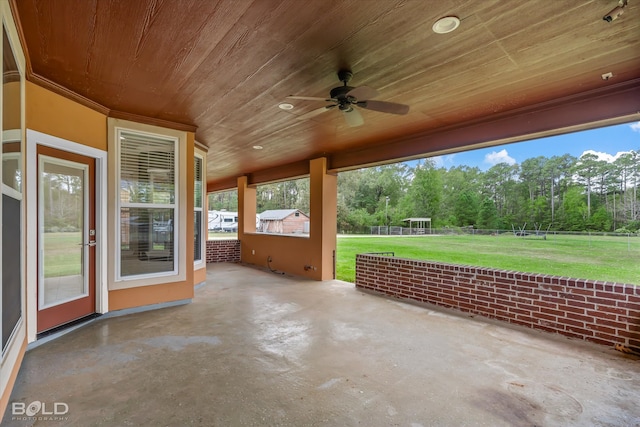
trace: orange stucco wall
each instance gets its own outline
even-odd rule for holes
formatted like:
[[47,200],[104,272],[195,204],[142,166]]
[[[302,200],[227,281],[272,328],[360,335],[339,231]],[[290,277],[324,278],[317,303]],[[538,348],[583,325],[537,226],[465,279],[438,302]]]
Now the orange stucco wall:
[[[283,235],[263,234],[245,234],[240,237],[241,245],[241,259],[243,263],[251,264],[266,267],[270,265],[272,269],[300,276],[305,276],[314,279],[321,280],[319,273],[322,262],[313,249],[314,245],[318,243],[310,238]],[[304,265],[316,266],[316,270],[305,270]],[[272,259],[271,263],[266,262],[269,255]]]
[[3,84],[2,94],[3,98],[3,107],[2,120],[3,130],[16,129],[21,129],[21,114],[20,101],[21,97],[20,90],[20,81],[16,81]]
[[206,267],[202,268],[194,271],[194,285],[204,282],[206,279]]
[[27,80],[25,89],[26,97],[26,127],[34,130],[106,151],[107,147],[107,119],[105,115],[32,83]]
[[[327,166],[326,159],[321,158],[310,161],[310,233],[308,237],[266,234],[247,232],[247,229],[255,228],[255,189],[248,186],[246,177],[238,178],[238,205],[240,219],[238,237],[241,242],[241,262],[266,267],[292,274],[311,278],[315,280],[328,280],[333,279],[334,270],[333,266],[336,240],[337,177],[326,172]],[[266,261],[271,256],[271,263]],[[310,266],[309,270],[304,268]]]
[[193,285],[188,285],[188,281],[140,287],[109,291],[109,310],[111,311],[154,304],[172,301],[176,301],[193,298]]
[[[107,151],[108,147],[108,131],[107,116],[30,82],[26,82],[26,126],[31,129],[71,141]],[[193,298],[194,270],[188,266],[193,266],[193,254],[187,250],[186,270],[186,281],[109,291],[109,310],[115,310],[178,300]],[[193,247],[193,179],[194,133],[187,133],[187,193],[186,197],[187,215],[186,248]],[[111,264],[106,268],[115,268]]]

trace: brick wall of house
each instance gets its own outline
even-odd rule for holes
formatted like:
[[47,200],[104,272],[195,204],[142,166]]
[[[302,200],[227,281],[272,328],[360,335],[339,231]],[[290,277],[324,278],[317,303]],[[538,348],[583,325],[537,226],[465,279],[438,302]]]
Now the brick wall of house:
[[206,245],[206,263],[223,262],[240,262],[240,241],[236,239],[230,239],[228,240],[207,240]]
[[397,298],[433,304],[533,328],[606,345],[621,344],[636,351],[640,351],[640,286],[518,272],[406,259],[359,253],[356,257],[356,287]]

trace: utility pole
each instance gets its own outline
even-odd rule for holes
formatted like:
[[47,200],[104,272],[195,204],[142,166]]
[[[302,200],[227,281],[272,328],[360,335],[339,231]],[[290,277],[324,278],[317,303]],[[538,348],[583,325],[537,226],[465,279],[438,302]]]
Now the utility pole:
[[[390,197],[388,196],[386,196],[385,216],[385,224],[388,228],[388,205]],[[387,232],[388,234],[388,229]]]

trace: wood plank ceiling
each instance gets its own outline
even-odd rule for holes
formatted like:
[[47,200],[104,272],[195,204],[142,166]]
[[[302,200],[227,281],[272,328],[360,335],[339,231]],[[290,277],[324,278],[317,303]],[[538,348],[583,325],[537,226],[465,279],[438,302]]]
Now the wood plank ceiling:
[[[587,103],[578,115],[548,125],[558,127],[617,117],[627,111],[639,112],[637,97],[640,75],[640,2],[630,0],[621,17],[608,24],[602,17],[617,5],[617,0],[504,1],[500,0],[214,0],[11,0],[28,54],[28,79],[80,99],[116,117],[142,116],[148,119],[172,122],[174,127],[197,127],[196,140],[209,148],[207,177],[210,191],[234,186],[236,177],[247,173],[256,182],[305,172],[305,160],[326,154],[334,168],[349,168],[364,163],[452,150],[472,144],[490,143],[503,133],[479,125],[556,103],[601,99],[607,92],[621,95],[601,102],[626,104],[591,116],[594,103]],[[348,127],[337,108],[309,119],[298,118],[325,103],[285,99],[290,94],[327,97],[331,88],[340,85],[335,71],[347,67],[355,73],[350,86],[369,86],[379,91],[378,99],[411,105],[410,113],[402,117],[363,109],[364,126]],[[431,28],[436,19],[452,14],[460,18],[461,26],[450,34],[435,34]],[[445,133],[467,126],[455,142],[448,142]],[[531,131],[521,122],[512,122],[517,135]],[[277,107],[283,101],[295,106],[288,112]],[[600,77],[607,71],[615,76],[608,81]]]

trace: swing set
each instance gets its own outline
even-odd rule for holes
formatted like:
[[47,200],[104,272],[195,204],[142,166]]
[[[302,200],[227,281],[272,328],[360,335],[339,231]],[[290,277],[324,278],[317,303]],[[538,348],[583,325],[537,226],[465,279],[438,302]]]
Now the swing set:
[[542,230],[542,224],[534,223],[534,227],[535,231],[526,231],[527,222],[522,227],[518,226],[517,232],[514,225],[512,223],[512,229],[515,237],[524,237],[532,235],[535,236],[542,237],[545,241],[549,230],[551,226],[550,222],[546,230],[547,231]]

